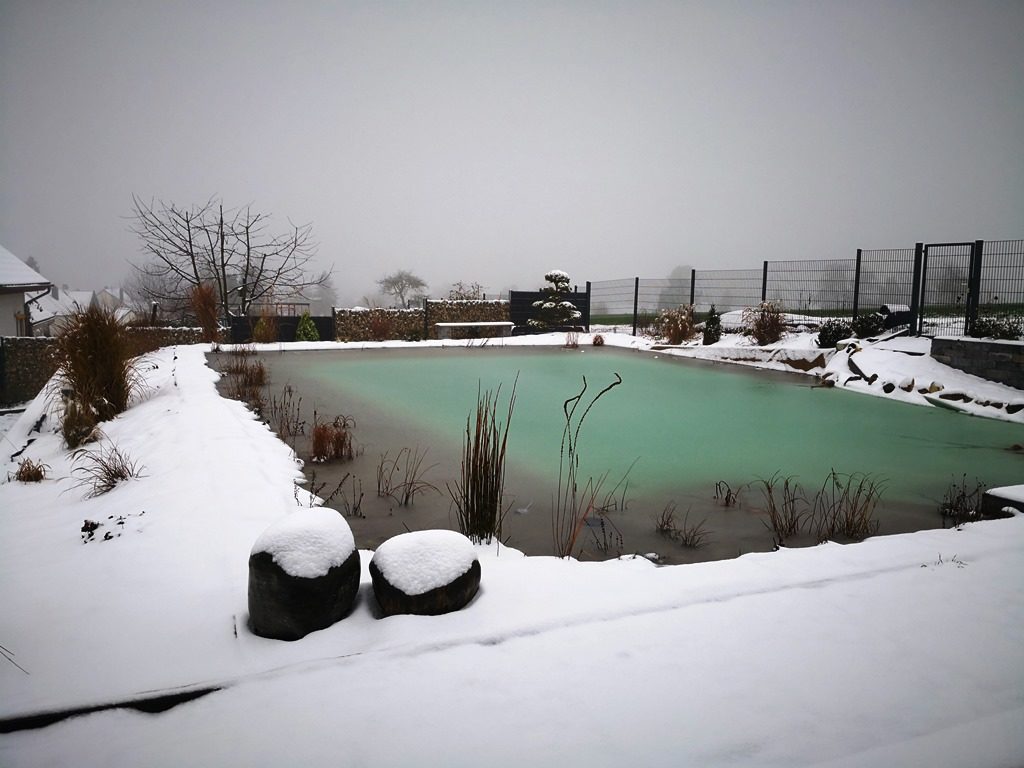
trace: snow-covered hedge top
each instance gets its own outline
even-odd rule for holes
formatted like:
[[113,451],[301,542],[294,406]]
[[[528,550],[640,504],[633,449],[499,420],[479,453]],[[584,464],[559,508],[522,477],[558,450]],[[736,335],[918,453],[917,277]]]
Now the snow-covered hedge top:
[[251,554],[263,552],[269,553],[280,567],[291,576],[303,578],[314,578],[325,575],[331,568],[342,564],[354,552],[355,544],[351,528],[339,512],[325,507],[300,508],[265,530],[254,544]]
[[544,277],[546,281],[554,283],[570,283],[570,276],[565,271],[555,269],[557,270],[552,270],[546,273]]
[[448,530],[429,530],[400,534],[389,539],[378,547],[372,560],[389,583],[408,595],[418,595],[450,583],[470,569],[477,558],[472,544],[468,538],[459,533]]

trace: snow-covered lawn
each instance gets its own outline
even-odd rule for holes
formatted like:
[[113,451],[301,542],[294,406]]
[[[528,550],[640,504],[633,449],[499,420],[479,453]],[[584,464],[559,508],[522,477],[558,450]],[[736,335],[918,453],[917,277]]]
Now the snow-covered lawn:
[[[246,627],[247,559],[263,530],[309,500],[293,484],[302,477],[291,451],[239,403],[219,398],[201,345],[160,350],[144,364],[148,391],[129,411],[103,427],[106,437],[141,465],[142,475],[97,498],[86,498],[49,414],[38,434],[29,432],[47,409],[44,397],[34,401],[3,437],[5,458],[35,437],[23,455],[49,464],[49,478],[40,484],[0,484],[0,642],[12,661],[0,660],[0,719],[106,704],[178,689],[219,689],[159,715],[113,709],[0,736],[0,766],[666,765],[1018,766],[1024,763],[1024,590],[1024,517],[870,540],[863,543],[745,555],[737,560],[658,568],[642,558],[586,564],[480,547],[481,591],[465,610],[444,616],[376,618],[364,550],[362,586],[352,614],[337,624],[292,643],[256,638]],[[863,368],[898,383],[906,376],[1010,403],[1024,394],[881,345],[855,353]],[[644,341],[608,333],[607,343],[643,347]],[[81,530],[85,519],[100,524],[87,543]],[[918,395],[897,390],[891,395],[930,406]]]

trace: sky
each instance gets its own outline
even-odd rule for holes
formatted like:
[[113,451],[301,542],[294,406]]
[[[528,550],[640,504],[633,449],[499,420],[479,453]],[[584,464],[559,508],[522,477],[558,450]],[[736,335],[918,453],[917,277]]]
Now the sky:
[[1014,2],[316,2],[163,2],[0,0],[0,243],[24,260],[32,256],[48,279],[83,289],[121,284],[144,257],[129,224],[133,196],[189,207],[217,196],[228,208],[250,205],[281,225],[312,223],[321,268],[331,268],[342,303],[374,292],[376,279],[397,269],[411,269],[440,297],[455,280],[480,283],[489,291],[539,288],[548,269],[564,269],[576,283],[628,277],[664,277],[681,264],[703,269],[757,267],[762,260],[852,257],[857,248],[913,247],[913,243],[1024,237],[1024,3]]

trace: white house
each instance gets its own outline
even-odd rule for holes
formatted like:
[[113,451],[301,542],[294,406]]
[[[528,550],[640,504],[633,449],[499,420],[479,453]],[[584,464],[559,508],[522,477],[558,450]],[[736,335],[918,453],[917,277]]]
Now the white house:
[[31,335],[26,322],[26,301],[31,300],[32,296],[27,294],[46,292],[51,288],[51,282],[21,261],[0,244],[0,336],[16,336]]

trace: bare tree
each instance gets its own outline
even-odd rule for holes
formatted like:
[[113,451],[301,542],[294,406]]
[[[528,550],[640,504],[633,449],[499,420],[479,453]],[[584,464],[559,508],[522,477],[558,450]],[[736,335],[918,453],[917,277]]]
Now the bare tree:
[[393,296],[403,308],[408,308],[411,300],[423,291],[427,287],[427,283],[409,270],[399,270],[376,281],[382,292]]
[[168,306],[185,305],[194,287],[206,282],[213,284],[222,315],[246,314],[252,305],[321,285],[331,276],[329,271],[315,273],[309,271],[316,247],[311,235],[311,225],[289,225],[290,229],[281,235],[271,232],[269,215],[256,212],[248,207],[225,211],[223,205],[211,198],[205,204],[184,208],[162,202],[146,202],[133,195],[132,230],[141,238],[143,250],[150,258],[145,264],[132,264],[138,274],[137,287],[147,299]]

